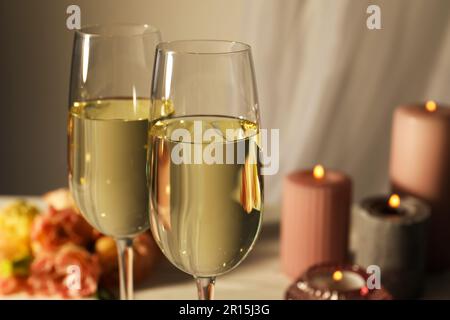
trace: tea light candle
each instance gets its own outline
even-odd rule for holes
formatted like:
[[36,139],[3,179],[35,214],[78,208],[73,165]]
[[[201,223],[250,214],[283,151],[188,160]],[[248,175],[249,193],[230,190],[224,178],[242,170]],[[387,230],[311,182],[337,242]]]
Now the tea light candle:
[[328,263],[314,266],[310,268],[292,285],[289,288],[286,295],[286,299],[305,300],[326,300],[365,299],[390,299],[391,297],[384,288],[368,290],[367,284],[368,275],[363,269],[355,265],[336,265]]
[[315,276],[310,278],[309,282],[311,286],[317,289],[324,290],[336,291],[341,292],[345,292],[357,290],[361,290],[365,286],[365,282],[363,277],[357,273],[350,271],[343,271],[337,270],[332,273],[328,272],[320,274],[316,274]]
[[427,224],[430,215],[428,206],[421,200],[411,197],[400,198],[396,193],[389,197],[385,196],[373,197],[365,199],[354,208],[352,219],[353,236],[351,245],[355,263],[364,267],[375,265],[381,268],[381,282],[392,294],[395,298],[406,299],[417,297],[422,288],[424,279],[427,230]]
[[282,270],[293,279],[297,279],[309,267],[318,263],[333,261],[343,264],[347,259],[349,221],[351,197],[351,179],[342,173],[332,170],[326,170],[322,165],[316,165],[314,169],[296,172],[287,176],[284,181],[282,201],[280,250]]
[[439,271],[450,267],[450,251],[447,247],[450,242],[450,233],[448,229],[450,225],[450,201],[449,197],[450,181],[450,108],[439,105],[433,101],[429,101],[425,104],[421,105],[400,106],[395,110],[393,122],[390,161],[390,179],[393,192],[403,195],[410,195],[426,201],[431,207],[431,213],[428,254],[428,269]]

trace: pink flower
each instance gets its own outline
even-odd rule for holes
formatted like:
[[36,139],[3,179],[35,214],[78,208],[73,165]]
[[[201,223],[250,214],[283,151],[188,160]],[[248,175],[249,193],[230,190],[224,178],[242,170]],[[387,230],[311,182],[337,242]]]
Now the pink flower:
[[33,252],[38,253],[43,250],[54,250],[60,246],[69,243],[81,246],[85,246],[93,240],[94,236],[94,229],[85,221],[83,217],[72,208],[66,208],[61,210],[57,210],[52,207],[50,207],[47,213],[37,216],[34,221],[31,232],[31,237]]
[[97,286],[101,271],[99,262],[97,256],[80,247],[71,244],[60,247],[56,252],[42,252],[32,263],[28,280],[28,290],[30,294],[59,295],[65,298],[78,298],[92,296],[97,290]]

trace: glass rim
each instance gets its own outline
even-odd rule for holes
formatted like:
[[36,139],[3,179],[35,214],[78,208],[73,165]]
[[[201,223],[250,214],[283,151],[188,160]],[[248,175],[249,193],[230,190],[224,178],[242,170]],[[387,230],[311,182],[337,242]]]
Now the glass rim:
[[[157,46],[157,51],[162,51],[166,54],[174,54],[197,55],[218,55],[233,54],[249,52],[251,51],[251,46],[248,44],[243,42],[231,40],[205,39],[190,39],[188,40],[182,40],[166,41],[160,42]],[[226,49],[222,49],[205,51],[192,49],[182,49],[182,45],[200,45],[203,44],[232,45],[237,45],[239,48],[231,49],[233,48]]]
[[[160,30],[156,27],[152,25],[144,23],[110,23],[106,24],[94,24],[82,26],[80,29],[75,30],[75,34],[83,38],[88,37],[109,38],[132,37],[139,37],[149,35],[158,34],[160,37]],[[124,29],[143,28],[140,32],[137,31],[133,32],[120,34],[112,32],[108,33],[109,32],[100,31],[101,28],[106,28],[110,30],[118,29],[120,28]]]

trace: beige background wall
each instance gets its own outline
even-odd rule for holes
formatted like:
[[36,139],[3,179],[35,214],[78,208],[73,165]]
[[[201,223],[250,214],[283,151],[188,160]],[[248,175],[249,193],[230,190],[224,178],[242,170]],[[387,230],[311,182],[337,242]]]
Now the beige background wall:
[[[38,194],[53,188],[66,185],[66,125],[69,78],[73,32],[66,29],[66,6],[77,3],[82,9],[82,25],[121,22],[150,23],[162,29],[164,40],[201,38],[232,39],[252,44],[264,127],[280,129],[280,174],[266,178],[266,202],[280,202],[282,176],[296,169],[310,167],[317,162],[345,171],[354,179],[355,199],[371,194],[388,191],[388,168],[390,128],[393,109],[399,104],[431,99],[450,104],[450,1],[445,0],[186,0],[0,0],[0,194]],[[366,26],[368,4],[379,4],[382,11],[382,31],[369,31]]]
[[51,0],[28,1],[22,0],[0,0],[0,109],[0,194],[38,194],[50,189],[66,184],[66,124],[69,78],[73,32],[66,29],[66,8],[71,4],[80,5],[82,16],[82,25],[117,22],[129,22],[148,23],[158,26],[163,32],[164,40],[199,38],[218,38],[243,40],[240,35],[242,16],[239,0],[224,1],[212,0],[192,0],[188,1],[170,0],[87,0],[83,1]]

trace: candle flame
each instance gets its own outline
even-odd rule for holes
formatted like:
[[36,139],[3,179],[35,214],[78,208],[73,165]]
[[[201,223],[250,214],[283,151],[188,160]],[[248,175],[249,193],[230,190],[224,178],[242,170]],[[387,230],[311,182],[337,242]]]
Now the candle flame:
[[427,111],[432,112],[436,111],[437,107],[437,105],[435,101],[429,100],[431,101],[427,101],[425,107]]
[[398,208],[400,205],[400,199],[399,195],[396,194],[392,194],[389,199],[388,202],[389,206],[393,208]]
[[339,271],[335,271],[332,276],[333,280],[336,281],[341,281],[343,277],[343,273],[342,272],[338,270]]
[[316,165],[315,167],[314,165],[313,174],[314,178],[318,179],[322,179],[323,178],[325,174],[325,170],[323,166],[321,165]]

